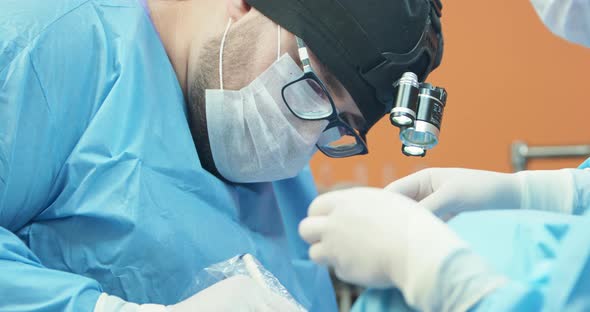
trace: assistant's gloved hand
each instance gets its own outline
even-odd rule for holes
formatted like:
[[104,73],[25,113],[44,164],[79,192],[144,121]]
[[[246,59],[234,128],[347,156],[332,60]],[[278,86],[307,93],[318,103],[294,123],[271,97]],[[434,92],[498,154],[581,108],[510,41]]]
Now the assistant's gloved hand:
[[416,202],[404,196],[380,189],[366,188],[358,188],[328,193],[318,197],[310,206],[309,215],[300,225],[300,233],[304,240],[312,245],[309,252],[312,261],[333,266],[338,277],[344,281],[370,287],[399,287],[410,305],[422,311],[465,311],[479,301],[482,297],[502,284],[504,279],[493,274],[481,259],[472,253],[467,245],[441,221],[429,211],[423,208]]
[[473,210],[502,209],[530,209],[572,213],[575,197],[575,190],[572,170],[534,171],[525,171],[514,174],[510,174],[476,170],[449,168],[436,168],[424,170],[394,182],[385,188],[389,191],[402,194],[420,202],[422,206],[434,212],[445,219],[461,212]]
[[152,304],[145,304],[141,305],[127,302],[117,297],[108,295],[103,293],[96,304],[94,312],[237,312],[273,312],[278,311],[299,312],[298,307],[286,299],[266,289],[261,286],[251,278],[247,276],[238,275],[224,280],[217,283],[189,298],[177,304],[168,306]]

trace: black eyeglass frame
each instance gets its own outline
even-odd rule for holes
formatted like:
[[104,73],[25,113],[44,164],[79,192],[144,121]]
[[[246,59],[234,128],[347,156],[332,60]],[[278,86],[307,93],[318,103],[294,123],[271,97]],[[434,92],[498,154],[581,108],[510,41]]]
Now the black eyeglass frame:
[[[287,84],[282,88],[281,93],[284,102],[291,113],[300,119],[309,121],[326,120],[329,122],[324,132],[330,129],[337,127],[344,129],[348,135],[353,136],[356,141],[354,148],[346,149],[328,149],[316,143],[317,148],[328,157],[335,158],[341,158],[368,154],[368,150],[366,142],[366,134],[357,131],[340,117],[333,99],[322,80],[318,76],[312,68],[307,47],[303,40],[296,36],[299,57],[303,66],[303,75]],[[319,85],[331,104],[332,112],[330,115],[316,118],[312,117],[305,117],[301,116],[292,109],[285,97],[285,91],[288,87],[305,80],[312,80]]]

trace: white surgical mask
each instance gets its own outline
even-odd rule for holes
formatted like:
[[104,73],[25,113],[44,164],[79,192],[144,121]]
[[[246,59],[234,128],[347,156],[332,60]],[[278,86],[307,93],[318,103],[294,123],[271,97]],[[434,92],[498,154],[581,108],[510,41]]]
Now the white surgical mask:
[[[309,121],[301,120],[291,113],[282,98],[281,91],[284,86],[304,73],[288,54],[280,57],[280,27],[279,31],[279,44],[277,60],[264,72],[251,83],[239,91],[223,90],[223,49],[231,20],[223,36],[220,51],[220,90],[206,90],[206,113],[208,132],[213,159],[220,174],[229,181],[243,183],[269,182],[294,177],[305,167],[316,150],[315,145],[329,122],[325,121]],[[313,101],[315,92],[308,85],[299,83],[297,86],[302,97]]]

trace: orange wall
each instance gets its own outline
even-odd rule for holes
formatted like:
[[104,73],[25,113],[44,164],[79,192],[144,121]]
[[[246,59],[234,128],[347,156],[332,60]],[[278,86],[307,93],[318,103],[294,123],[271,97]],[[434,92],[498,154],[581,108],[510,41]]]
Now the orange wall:
[[[590,50],[567,42],[553,35],[544,26],[527,0],[473,1],[465,0],[444,0],[443,21],[446,47],[442,65],[428,79],[433,83],[445,87],[449,93],[443,124],[440,144],[424,159],[410,159],[401,155],[397,132],[385,117],[368,135],[370,155],[339,160],[328,158],[318,153],[312,161],[312,169],[320,186],[329,186],[342,182],[353,182],[381,187],[392,180],[426,167],[452,166],[510,172],[510,144],[517,138],[531,144],[590,144],[590,98],[587,75],[590,68]],[[576,166],[581,160],[564,161],[541,161],[532,163],[530,169],[545,169]]]

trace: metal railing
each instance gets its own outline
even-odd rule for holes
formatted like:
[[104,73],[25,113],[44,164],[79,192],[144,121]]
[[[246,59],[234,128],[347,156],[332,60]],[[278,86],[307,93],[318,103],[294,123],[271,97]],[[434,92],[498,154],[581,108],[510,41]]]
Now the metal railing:
[[513,171],[516,172],[526,170],[530,160],[537,159],[573,158],[579,158],[590,157],[590,145],[574,145],[552,146],[549,145],[545,146],[530,146],[521,141],[517,141],[511,145],[511,160]]

